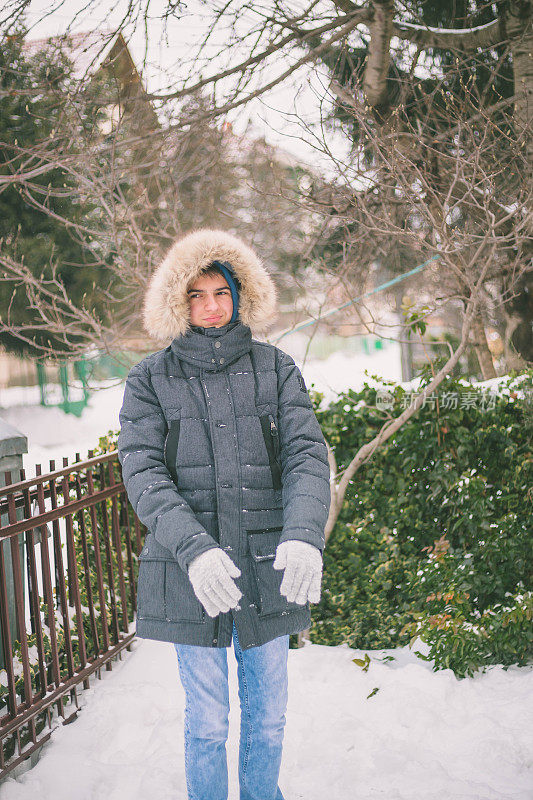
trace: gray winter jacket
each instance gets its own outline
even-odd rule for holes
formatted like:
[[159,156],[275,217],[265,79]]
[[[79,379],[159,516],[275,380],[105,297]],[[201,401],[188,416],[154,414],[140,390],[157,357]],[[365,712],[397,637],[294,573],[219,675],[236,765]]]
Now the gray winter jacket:
[[[330,504],[329,471],[326,446],[301,375],[292,358],[274,346],[254,340],[249,326],[240,320],[218,328],[190,328],[190,324],[165,347],[134,366],[128,374],[120,416],[119,458],[127,494],[139,518],[149,528],[139,562],[137,633],[139,637],[212,647],[229,647],[234,619],[242,648],[260,645],[280,635],[301,631],[310,625],[310,607],[288,602],[279,592],[283,572],[272,568],[277,544],[288,539],[301,539],[323,550],[325,525]],[[191,561],[204,551],[220,545],[242,571],[236,582],[243,594],[238,607],[211,619],[194,593],[186,571]],[[242,255],[244,244],[223,232],[203,231],[214,236],[217,246],[196,256],[198,272],[215,258],[231,261],[241,282],[242,316],[254,322],[253,303],[248,304],[246,269],[239,271],[236,251],[228,255],[228,241]],[[161,266],[175,276],[187,272],[175,251]],[[153,319],[154,292],[145,306],[145,318]],[[252,262],[251,277],[259,268]]]

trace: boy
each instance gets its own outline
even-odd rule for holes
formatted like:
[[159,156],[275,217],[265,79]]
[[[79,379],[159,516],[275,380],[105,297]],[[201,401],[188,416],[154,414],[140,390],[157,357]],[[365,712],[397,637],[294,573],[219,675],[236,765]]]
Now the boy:
[[241,721],[239,760],[240,800],[284,800],[278,783],[287,700],[287,662],[289,635],[310,627],[309,602],[319,602],[325,527],[330,503],[329,470],[326,446],[300,373],[291,358],[276,347],[253,339],[251,331],[263,331],[276,311],[275,286],[256,255],[243,241],[223,231],[200,229],[176,241],[152,277],[145,298],[143,314],[145,328],[154,338],[171,340],[169,345],[135,365],[128,375],[120,417],[119,457],[128,498],[148,531],[139,560],[137,636],[173,642],[185,695],[185,765],[189,800],[227,800],[228,788],[226,749],[229,711],[227,649],[233,642],[238,668]]

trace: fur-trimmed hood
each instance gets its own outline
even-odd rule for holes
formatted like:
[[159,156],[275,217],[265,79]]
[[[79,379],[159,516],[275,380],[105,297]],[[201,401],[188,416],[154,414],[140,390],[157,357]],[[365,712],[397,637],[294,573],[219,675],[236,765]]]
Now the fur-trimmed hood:
[[144,299],[143,312],[144,326],[149,335],[158,340],[171,339],[182,336],[190,330],[187,286],[214,260],[226,261],[230,263],[241,286],[239,297],[239,319],[255,333],[262,333],[276,316],[277,292],[272,279],[253,250],[237,237],[222,230],[210,229],[198,229],[176,240],[152,276]]

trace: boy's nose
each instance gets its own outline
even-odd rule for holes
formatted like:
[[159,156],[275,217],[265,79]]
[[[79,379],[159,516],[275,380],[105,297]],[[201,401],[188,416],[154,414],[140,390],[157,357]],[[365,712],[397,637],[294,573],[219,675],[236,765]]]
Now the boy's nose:
[[216,310],[218,307],[218,301],[216,297],[211,295],[207,295],[205,305],[206,309],[211,310]]

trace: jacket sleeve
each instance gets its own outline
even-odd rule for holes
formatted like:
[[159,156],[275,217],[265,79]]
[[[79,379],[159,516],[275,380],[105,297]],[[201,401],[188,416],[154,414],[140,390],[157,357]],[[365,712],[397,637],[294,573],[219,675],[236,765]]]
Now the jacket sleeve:
[[219,546],[214,538],[207,533],[179,492],[165,464],[164,449],[167,432],[167,422],[151,383],[150,376],[140,364],[130,370],[126,382],[122,406],[119,413],[120,431],[118,439],[118,456],[122,469],[123,480],[129,500],[138,517],[154,535],[157,542],[167,548],[186,573],[193,558],[211,548]]
[[315,414],[300,371],[291,357],[279,350],[277,350],[279,440],[282,475],[283,528],[280,542],[293,539],[305,541],[319,548],[322,554],[325,544],[324,529],[328,516],[331,499],[330,486],[330,471],[325,440]]

